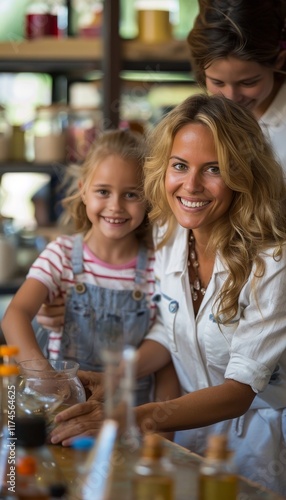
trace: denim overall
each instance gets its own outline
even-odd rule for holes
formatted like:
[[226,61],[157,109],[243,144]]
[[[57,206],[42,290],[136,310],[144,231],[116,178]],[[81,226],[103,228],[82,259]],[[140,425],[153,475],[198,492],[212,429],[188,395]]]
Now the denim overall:
[[[140,290],[146,280],[147,248],[140,246],[135,273],[134,290],[115,290],[84,283],[80,277],[83,270],[83,245],[82,238],[79,234],[75,239],[72,251],[72,266],[76,284],[67,290],[64,327],[61,342],[59,359],[69,359],[76,360],[80,365],[81,370],[103,371],[103,363],[101,355],[103,349],[121,349],[126,344],[138,347],[148,332],[150,319],[150,311],[145,294]],[[136,404],[142,404],[150,400],[152,381],[152,377],[145,377],[138,380],[135,397]]]

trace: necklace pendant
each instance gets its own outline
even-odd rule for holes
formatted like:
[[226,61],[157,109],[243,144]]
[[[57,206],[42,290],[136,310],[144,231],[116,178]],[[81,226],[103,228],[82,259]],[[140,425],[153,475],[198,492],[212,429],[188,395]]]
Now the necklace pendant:
[[194,250],[192,250],[191,249],[190,254],[192,261],[195,261],[196,259],[196,255]]
[[193,285],[194,289],[198,291],[201,290],[201,287],[199,278],[195,278]]

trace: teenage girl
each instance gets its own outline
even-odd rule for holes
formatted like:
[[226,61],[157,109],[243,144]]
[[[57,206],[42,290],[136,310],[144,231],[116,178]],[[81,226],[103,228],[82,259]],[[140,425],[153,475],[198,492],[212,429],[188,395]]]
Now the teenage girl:
[[265,134],[269,139],[286,175],[286,85],[285,81],[286,69],[286,32],[285,28],[286,12],[286,0],[261,0],[257,2],[246,0],[234,2],[230,0],[201,0],[200,5],[200,10],[193,27],[188,37],[188,41],[191,52],[191,60],[196,79],[201,84],[212,94],[222,94],[226,97],[250,109],[258,120]]
[[[31,267],[26,280],[10,303],[3,320],[2,327],[7,343],[18,345],[20,350],[18,361],[44,357],[77,360],[83,370],[102,371],[103,364],[101,353],[104,348],[120,348],[125,344],[139,346],[154,320],[156,307],[152,299],[154,287],[153,267],[154,257],[147,215],[147,204],[142,195],[145,142],[142,136],[133,134],[129,131],[117,131],[104,132],[96,141],[85,162],[78,170],[77,189],[62,202],[73,219],[78,234],[71,236],[64,235],[49,243]],[[44,301],[52,302],[58,297],[65,305],[64,325],[60,332],[44,332],[48,339],[45,345],[35,337],[31,322]],[[137,404],[149,401],[152,378],[144,377],[138,383]]]

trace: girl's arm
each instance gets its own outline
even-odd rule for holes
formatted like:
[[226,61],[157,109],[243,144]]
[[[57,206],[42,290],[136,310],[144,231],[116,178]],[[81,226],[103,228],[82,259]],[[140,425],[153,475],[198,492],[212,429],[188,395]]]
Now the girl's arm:
[[[172,361],[155,373],[155,382],[154,401],[162,402],[172,400],[181,396],[181,389],[177,375]],[[162,435],[169,440],[173,440],[174,434],[173,432],[163,432]]]
[[138,358],[137,359],[137,377],[140,378],[154,373],[169,364],[171,360],[171,356],[168,350],[161,344],[153,340],[144,340],[137,351]]
[[16,361],[31,359],[45,358],[37,342],[32,325],[32,321],[41,305],[48,298],[48,290],[46,286],[37,280],[32,278],[28,278],[19,289],[13,298],[4,315],[1,325],[7,344],[17,345],[20,351]]
[[198,390],[170,401],[154,402],[134,408],[137,422],[142,432],[165,432],[188,429],[207,426],[221,421],[239,417],[247,411],[256,395],[250,386],[227,378],[223,384]]

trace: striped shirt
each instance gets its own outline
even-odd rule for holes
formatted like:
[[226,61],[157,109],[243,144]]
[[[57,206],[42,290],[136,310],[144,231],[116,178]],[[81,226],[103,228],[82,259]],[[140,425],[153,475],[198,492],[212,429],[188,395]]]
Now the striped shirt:
[[[43,283],[49,290],[49,301],[52,302],[56,297],[61,296],[65,300],[68,289],[73,286],[79,281],[106,288],[121,290],[133,290],[134,286],[135,273],[137,258],[132,259],[130,262],[122,265],[112,265],[100,260],[91,252],[86,244],[83,245],[83,271],[76,280],[72,268],[72,264],[71,260],[73,244],[75,236],[61,235],[56,240],[49,243],[30,268],[27,277],[36,279]],[[146,294],[149,305],[150,303],[151,317],[151,325],[155,317],[156,310],[156,306],[151,300],[154,293],[154,288],[155,284],[154,277],[154,251],[148,250],[147,271],[147,277],[145,285],[143,285],[142,290]]]

